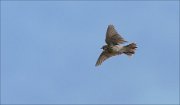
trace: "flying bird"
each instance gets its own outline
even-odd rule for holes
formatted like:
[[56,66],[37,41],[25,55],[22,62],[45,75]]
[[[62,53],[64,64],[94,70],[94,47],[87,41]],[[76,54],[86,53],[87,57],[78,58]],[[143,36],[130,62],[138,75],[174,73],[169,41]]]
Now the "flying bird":
[[134,54],[137,47],[136,43],[132,43],[128,45],[123,46],[120,44],[123,44],[127,42],[116,30],[113,25],[108,25],[108,26],[106,34],[106,40],[105,38],[106,45],[105,45],[100,49],[104,49],[103,50],[98,59],[95,66],[98,66],[102,64],[105,60],[113,56],[124,54],[129,55],[127,56],[132,56]]

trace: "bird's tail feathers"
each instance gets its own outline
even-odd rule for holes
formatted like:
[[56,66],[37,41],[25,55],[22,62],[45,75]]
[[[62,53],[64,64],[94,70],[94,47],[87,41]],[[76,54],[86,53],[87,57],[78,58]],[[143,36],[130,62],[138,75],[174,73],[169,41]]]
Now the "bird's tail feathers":
[[131,56],[136,53],[135,52],[135,51],[137,47],[136,43],[132,43],[130,44],[125,46],[125,49],[124,54],[129,55],[127,56]]

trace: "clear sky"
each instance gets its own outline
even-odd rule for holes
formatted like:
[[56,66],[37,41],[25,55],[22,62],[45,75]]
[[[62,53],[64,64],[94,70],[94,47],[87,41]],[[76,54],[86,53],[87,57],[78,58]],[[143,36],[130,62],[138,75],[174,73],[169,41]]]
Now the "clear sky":
[[[90,104],[178,104],[179,100],[179,13],[179,5],[178,1],[83,1],[1,1],[1,100],[3,104]],[[137,42],[138,48],[135,55],[130,58],[125,55],[110,58],[98,67],[94,66],[102,50],[100,49],[105,43],[105,35],[108,24],[113,24],[121,35],[130,42]]]

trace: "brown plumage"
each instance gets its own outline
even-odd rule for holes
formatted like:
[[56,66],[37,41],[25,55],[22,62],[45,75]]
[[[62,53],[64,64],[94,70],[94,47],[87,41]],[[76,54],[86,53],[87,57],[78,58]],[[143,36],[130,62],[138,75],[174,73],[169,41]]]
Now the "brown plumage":
[[100,55],[96,63],[96,66],[98,66],[102,64],[105,60],[113,56],[119,55],[124,53],[125,54],[129,56],[130,56],[135,53],[135,51],[137,47],[138,46],[134,43],[131,43],[131,44],[124,46],[119,45],[122,44],[128,41],[125,41],[115,29],[113,25],[109,25],[107,29],[105,43],[106,41],[107,45],[105,45],[102,47],[103,51]]
[[122,44],[128,41],[123,40],[125,39],[120,36],[120,35],[115,29],[113,25],[108,25],[107,31],[106,34],[106,39],[105,40],[108,45],[113,45]]

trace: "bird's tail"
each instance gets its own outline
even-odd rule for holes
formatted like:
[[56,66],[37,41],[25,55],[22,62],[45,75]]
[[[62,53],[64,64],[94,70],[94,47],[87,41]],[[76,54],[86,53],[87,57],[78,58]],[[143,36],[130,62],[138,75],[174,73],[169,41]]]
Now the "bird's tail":
[[134,54],[137,47],[136,43],[132,43],[128,45],[127,45],[123,48],[125,48],[124,54],[129,55],[127,56],[132,56]]

